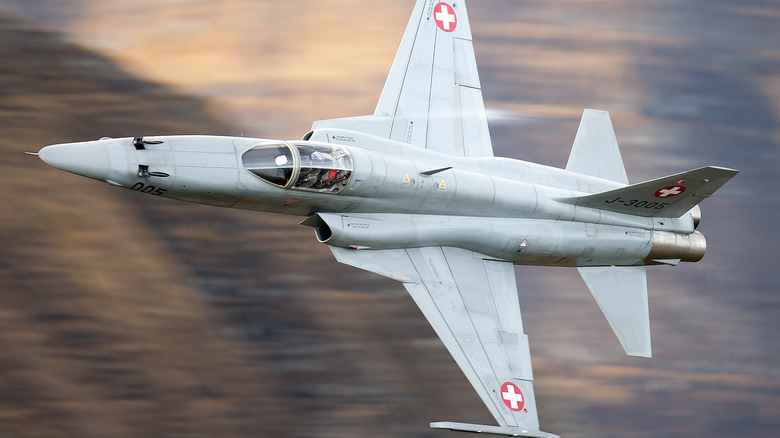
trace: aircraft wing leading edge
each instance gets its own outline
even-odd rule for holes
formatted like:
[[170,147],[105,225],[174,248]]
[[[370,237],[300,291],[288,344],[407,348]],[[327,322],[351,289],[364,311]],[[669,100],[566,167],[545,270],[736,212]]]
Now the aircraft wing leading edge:
[[315,122],[312,129],[331,128],[352,130],[367,133],[451,155],[476,157],[493,155],[492,147],[473,47],[469,20],[464,2],[444,2],[419,0],[410,19],[378,103],[373,115],[320,121]]
[[511,263],[492,260],[471,251],[446,247],[432,247],[386,250],[365,250],[357,251],[335,247],[330,247],[339,262],[377,273],[402,282],[500,426],[488,426],[449,422],[432,423],[430,427],[515,436],[540,437],[556,437],[539,430],[528,339],[523,330],[517,292],[514,268]]

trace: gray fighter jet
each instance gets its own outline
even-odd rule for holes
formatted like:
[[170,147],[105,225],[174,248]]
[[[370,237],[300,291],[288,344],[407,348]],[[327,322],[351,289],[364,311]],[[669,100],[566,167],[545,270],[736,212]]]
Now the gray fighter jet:
[[329,246],[337,260],[402,282],[494,417],[499,426],[446,422],[432,423],[430,427],[527,437],[554,437],[539,430],[528,339],[523,330],[513,265],[576,266],[628,355],[651,357],[651,351],[645,266],[700,261],[706,249],[704,236],[695,230],[700,220],[699,204],[738,172],[722,167],[705,167],[636,184],[629,184],[608,112],[585,109],[565,170],[493,155],[465,3],[418,0],[373,116],[317,121],[301,141],[202,136],[136,137],[47,146],[38,153],[41,159],[54,167],[142,193],[205,204],[303,216],[302,224],[314,228],[317,240]]

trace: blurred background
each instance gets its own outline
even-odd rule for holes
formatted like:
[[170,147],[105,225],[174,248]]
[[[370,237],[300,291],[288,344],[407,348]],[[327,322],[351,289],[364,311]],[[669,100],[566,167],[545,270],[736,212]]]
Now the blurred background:
[[[193,205],[141,195],[55,170],[23,153],[54,143],[136,135],[173,134],[243,135],[267,138],[301,138],[313,120],[369,114],[376,103],[414,2],[208,0],[0,0],[0,381],[0,437],[342,437],[456,437],[455,432],[429,430],[429,421],[450,420],[491,424],[491,417],[400,284],[339,264],[295,218]],[[777,273],[780,211],[780,6],[776,0],[559,0],[493,0],[468,3],[495,154],[564,167],[583,107],[610,110],[631,183],[706,165],[733,167],[743,172],[701,205],[709,250],[703,262],[648,270],[654,359],[627,358],[575,269],[516,267],[525,328],[530,337],[542,429],[568,437],[691,437],[778,436],[780,432],[780,277]]]

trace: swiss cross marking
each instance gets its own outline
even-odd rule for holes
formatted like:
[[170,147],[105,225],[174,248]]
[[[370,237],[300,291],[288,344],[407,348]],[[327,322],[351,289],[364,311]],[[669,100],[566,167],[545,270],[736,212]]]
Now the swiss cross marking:
[[448,3],[440,2],[434,8],[434,19],[438,27],[445,32],[450,32],[454,31],[457,25],[457,17],[453,8]]
[[682,193],[686,190],[684,186],[671,186],[660,189],[655,193],[655,197],[662,198],[674,197]]
[[501,388],[501,397],[504,403],[507,407],[513,411],[519,411],[523,410],[525,401],[522,393],[517,385],[510,382],[505,382]]

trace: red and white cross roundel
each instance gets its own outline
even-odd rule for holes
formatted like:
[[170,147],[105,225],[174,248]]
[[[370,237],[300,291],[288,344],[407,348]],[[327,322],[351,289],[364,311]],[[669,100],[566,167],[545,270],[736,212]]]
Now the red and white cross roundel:
[[438,27],[445,32],[450,32],[454,31],[457,25],[457,17],[453,8],[448,3],[440,2],[434,8],[434,19]]
[[523,395],[518,386],[510,382],[505,382],[501,388],[501,397],[504,403],[507,407],[513,411],[519,411],[523,410],[525,401]]
[[667,198],[676,196],[683,193],[686,189],[682,186],[670,186],[661,189],[655,192],[655,197],[660,198]]

